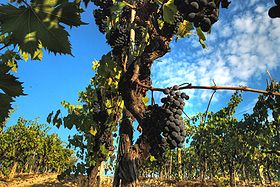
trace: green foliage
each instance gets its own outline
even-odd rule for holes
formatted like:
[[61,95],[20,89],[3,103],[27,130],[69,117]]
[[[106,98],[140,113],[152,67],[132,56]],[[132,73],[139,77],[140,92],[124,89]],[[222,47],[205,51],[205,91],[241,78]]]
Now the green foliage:
[[90,85],[83,92],[79,93],[79,100],[80,105],[74,105],[64,101],[62,104],[68,111],[68,115],[62,118],[59,116],[60,112],[59,109],[53,117],[54,112],[50,113],[47,120],[58,127],[63,124],[65,128],[71,129],[74,127],[78,130],[78,134],[76,134],[72,137],[69,137],[69,146],[77,149],[77,156],[83,161],[77,166],[65,171],[68,175],[73,169],[76,174],[85,172],[89,168],[96,165],[96,163],[106,160],[112,155],[114,149],[113,144],[113,132],[117,130],[117,124],[119,116],[123,106],[123,103],[121,99],[118,95],[118,83],[120,76],[120,71],[112,65],[114,62],[110,53],[109,53],[103,57],[100,62],[94,62],[93,69],[96,71],[95,76],[92,80]]
[[12,100],[13,102],[13,97],[18,97],[16,96],[24,95],[23,92],[23,90],[22,83],[18,81],[16,77],[13,75],[8,73],[10,69],[11,68],[5,65],[1,65],[1,62],[0,65],[0,91],[4,92],[2,93],[0,93],[0,107],[1,111],[0,116],[0,129],[2,125],[1,125],[5,120],[5,119],[8,115],[10,109],[12,109],[11,104]]
[[[17,61],[22,59],[26,61],[30,58],[33,60],[42,60],[43,53],[42,50],[44,48],[54,53],[65,54],[71,54],[71,47],[68,36],[69,36],[63,25],[74,26],[79,26],[85,24],[81,19],[80,13],[84,11],[79,7],[80,3],[70,2],[67,0],[55,0],[51,1],[45,0],[31,0],[29,5],[27,1],[18,0],[12,0],[11,3],[16,3],[16,5],[8,4],[0,4],[0,25],[1,29],[0,34],[0,82],[0,91],[3,91],[0,96],[1,101],[0,106],[1,111],[0,118],[0,124],[4,121],[8,114],[10,109],[12,109],[11,104],[13,102],[13,98],[18,96],[23,95],[23,87],[21,82],[19,82],[15,76],[8,72],[12,71],[16,72],[18,67]],[[13,46],[12,50],[6,48]]]
[[174,0],[170,0],[164,4],[163,7],[163,20],[168,23],[171,24],[175,23],[174,22],[174,16],[177,12],[177,9],[175,5],[174,4]]
[[9,175],[12,165],[16,163],[18,164],[17,169],[17,173],[24,172],[59,172],[73,165],[76,161],[76,159],[73,155],[74,151],[67,149],[63,146],[63,143],[56,134],[47,135],[49,129],[46,125],[40,124],[36,121],[29,121],[19,117],[17,124],[6,129],[0,136],[0,173],[5,175]]
[[17,7],[10,4],[0,6],[0,14],[1,28],[3,33],[11,34],[10,40],[14,45],[18,45],[21,51],[29,53],[32,57],[38,49],[41,41],[43,47],[47,49],[52,52],[56,53],[71,54],[71,47],[68,38],[68,33],[64,29],[61,23],[71,26],[79,26],[84,23],[80,19],[80,14],[81,10],[78,4],[72,3],[65,0],[57,1],[33,0],[30,5],[26,6],[21,6]]

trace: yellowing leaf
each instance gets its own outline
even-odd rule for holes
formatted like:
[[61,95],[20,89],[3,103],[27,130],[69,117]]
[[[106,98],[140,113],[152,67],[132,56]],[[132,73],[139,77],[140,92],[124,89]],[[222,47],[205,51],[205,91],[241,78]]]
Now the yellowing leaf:
[[177,38],[183,38],[191,34],[193,33],[189,31],[193,29],[193,28],[192,24],[189,22],[185,20],[184,19],[183,23],[180,24],[178,31],[176,34],[177,36]]
[[29,54],[26,52],[24,52],[20,50],[20,54],[21,54],[23,60],[26,61],[29,59]]
[[35,52],[32,58],[32,59],[37,60],[42,60],[43,56],[43,52],[42,49],[38,48]]
[[97,134],[97,130],[92,128],[89,130],[89,133],[94,136]]
[[108,85],[111,85],[113,81],[112,78],[109,78],[108,81]]
[[199,26],[196,30],[197,34],[199,38],[199,41],[201,45],[203,48],[207,48],[207,46],[204,41],[206,40],[206,38],[200,27]]
[[162,29],[162,28],[164,25],[164,21],[160,19],[158,19],[158,24],[160,29]]
[[31,32],[25,35],[24,40],[25,43],[32,42],[36,41],[36,32],[34,31],[35,32]]
[[146,97],[143,97],[142,100],[145,104],[146,106],[149,101],[149,99],[146,95]]
[[7,66],[11,67],[11,69],[13,72],[17,72],[17,66],[18,68],[16,61],[14,60],[9,60],[7,64]]
[[174,15],[176,14],[177,10],[176,6],[174,4],[174,0],[169,0],[168,2],[163,5],[163,17],[164,21],[165,21],[170,24],[174,23]]
[[96,61],[92,62],[93,66],[92,64],[92,69],[95,70],[100,66],[100,65],[99,61]]

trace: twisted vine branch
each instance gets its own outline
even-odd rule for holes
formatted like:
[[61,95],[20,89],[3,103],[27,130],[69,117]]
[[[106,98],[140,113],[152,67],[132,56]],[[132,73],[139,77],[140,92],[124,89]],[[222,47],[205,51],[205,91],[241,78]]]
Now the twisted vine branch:
[[[188,89],[202,89],[219,90],[230,90],[245,91],[259,93],[270,95],[280,96],[280,93],[278,92],[273,92],[251,88],[244,86],[209,86],[194,86],[190,84],[189,85],[178,88],[181,90]],[[143,86],[142,87],[152,91],[162,91],[166,88],[157,88],[150,86],[144,84],[137,80],[136,82],[139,86]]]

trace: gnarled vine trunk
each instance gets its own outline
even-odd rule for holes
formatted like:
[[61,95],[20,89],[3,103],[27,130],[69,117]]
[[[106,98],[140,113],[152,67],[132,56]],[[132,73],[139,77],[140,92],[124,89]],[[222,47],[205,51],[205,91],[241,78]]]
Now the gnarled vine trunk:
[[[119,156],[118,167],[117,171],[119,174],[122,186],[136,186],[138,179],[138,169],[136,161],[139,157],[140,160],[146,159],[149,155],[150,148],[149,141],[149,133],[151,133],[151,128],[150,124],[143,124],[143,114],[147,108],[143,102],[143,99],[146,95],[147,89],[142,87],[138,84],[139,82],[148,86],[152,85],[151,84],[151,66],[154,60],[161,57],[168,52],[169,48],[169,43],[171,40],[171,36],[165,37],[158,34],[151,37],[151,44],[147,46],[144,52],[140,57],[135,59],[131,66],[128,67],[127,71],[123,74],[119,83],[119,89],[122,95],[125,105],[126,109],[129,111],[130,115],[138,121],[142,133],[133,147],[132,144],[132,137],[126,132],[121,132],[121,148],[119,151]],[[132,129],[132,120],[130,124],[122,122],[120,125],[120,129],[128,128]],[[157,33],[155,31],[153,34]],[[126,150],[126,152],[122,151]]]
[[88,186],[91,187],[97,187],[99,182],[97,178],[99,172],[99,168],[101,164],[100,160],[99,162],[96,163],[95,166],[90,167],[88,171]]

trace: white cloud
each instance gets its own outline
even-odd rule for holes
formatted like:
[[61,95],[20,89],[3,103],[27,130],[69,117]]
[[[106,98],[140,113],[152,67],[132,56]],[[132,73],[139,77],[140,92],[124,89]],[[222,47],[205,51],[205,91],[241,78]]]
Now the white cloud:
[[[163,58],[161,62],[154,63],[152,71],[153,75],[152,79],[157,81],[152,84],[157,87],[165,87],[186,82],[190,82],[194,85],[213,85],[213,79],[217,85],[244,85],[253,87],[260,86],[256,85],[263,75],[266,75],[266,69],[273,70],[280,68],[280,54],[276,52],[280,49],[280,19],[270,19],[267,14],[268,9],[273,5],[266,2],[250,0],[244,4],[244,0],[237,0],[231,3],[229,10],[222,9],[221,17],[219,22],[213,26],[211,34],[207,36],[207,40],[208,50],[202,50],[196,37],[187,38],[177,44],[172,44],[172,52]],[[207,102],[212,93],[211,91],[204,91],[200,92],[196,90],[188,90],[186,91],[191,97]],[[214,101],[218,101],[221,94],[217,94]],[[263,89],[266,86],[262,85]]]

